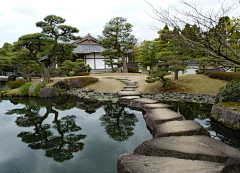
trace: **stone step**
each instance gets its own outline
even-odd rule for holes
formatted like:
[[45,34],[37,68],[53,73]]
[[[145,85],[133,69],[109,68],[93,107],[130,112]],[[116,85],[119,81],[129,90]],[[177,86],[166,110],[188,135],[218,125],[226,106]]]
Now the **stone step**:
[[140,99],[135,99],[130,102],[129,107],[131,108],[138,109],[142,109],[144,104],[148,104],[159,103],[158,101],[152,99],[144,98],[138,98]]
[[126,105],[130,104],[130,102],[134,99],[138,99],[141,97],[137,96],[126,96],[124,97],[120,97],[119,99],[119,103],[122,104]]
[[144,104],[142,108],[144,111],[148,111],[150,109],[165,108],[170,107],[170,105],[161,103],[156,103],[152,104]]
[[126,86],[123,88],[137,88],[139,86]]
[[115,94],[118,94],[116,95],[120,97],[127,96],[141,96],[142,94],[138,91],[120,91]]
[[210,136],[209,132],[202,126],[198,123],[192,120],[185,120],[181,121],[173,121],[165,122],[165,123],[154,126],[152,133],[152,134],[154,138],[158,137],[177,136],[184,136],[201,135],[205,135]]
[[120,91],[134,91],[134,89],[132,88],[125,88]]
[[118,173],[172,173],[219,173],[223,170],[225,165],[221,163],[212,162],[204,161],[197,161],[181,159],[174,158],[168,157],[145,156],[144,155],[134,154],[133,154],[126,153],[118,157],[117,168]]
[[145,120],[148,127],[152,130],[153,130],[154,126],[170,121],[179,120],[183,120],[185,119],[182,115],[175,112],[171,110],[167,109],[158,108],[156,109],[152,109],[148,110],[144,116],[143,116]]
[[178,136],[180,137],[175,136],[167,137],[155,138],[144,142],[135,149],[134,152],[136,154],[140,154],[149,156],[172,157],[183,159],[199,160],[223,163],[227,166],[233,164],[240,164],[240,152],[239,150],[221,142],[213,139],[207,136],[197,135],[195,136]]

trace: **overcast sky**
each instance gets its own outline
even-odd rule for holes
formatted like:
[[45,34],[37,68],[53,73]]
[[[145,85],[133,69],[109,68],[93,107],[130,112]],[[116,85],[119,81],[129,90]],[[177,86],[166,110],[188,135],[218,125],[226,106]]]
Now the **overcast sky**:
[[[52,14],[65,18],[66,20],[65,24],[77,27],[80,31],[78,35],[83,36],[87,35],[89,33],[94,36],[100,35],[106,23],[115,17],[123,17],[127,18],[127,21],[133,25],[133,31],[132,33],[140,42],[144,40],[151,40],[159,36],[153,29],[152,31],[151,26],[155,26],[159,28],[163,28],[164,24],[160,23],[149,16],[144,12],[151,12],[150,6],[143,0],[9,0],[1,2],[0,8],[0,48],[5,42],[12,43],[17,41],[20,36],[27,34],[39,32],[42,30],[36,27],[35,22],[42,21],[45,16]],[[174,4],[180,7],[182,6],[175,0],[146,0],[156,6],[165,7],[171,4]],[[199,0],[200,4],[202,4],[204,8],[212,7],[218,4],[218,0]],[[231,15],[236,17],[239,14],[240,8],[237,8]],[[226,0],[224,1],[231,4],[239,2],[238,0]]]

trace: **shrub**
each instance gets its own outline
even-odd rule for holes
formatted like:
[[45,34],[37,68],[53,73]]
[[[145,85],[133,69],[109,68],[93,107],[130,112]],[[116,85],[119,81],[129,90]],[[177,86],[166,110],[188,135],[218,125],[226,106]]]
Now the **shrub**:
[[236,102],[240,102],[240,80],[232,80],[231,82],[227,83],[225,87],[220,88],[220,92],[219,91],[218,95],[220,94],[221,98],[223,102],[227,102],[231,101]]
[[90,77],[79,77],[77,78],[78,77],[74,78],[64,79],[64,82],[69,83],[73,80],[78,80],[82,82],[83,84],[83,86],[89,85],[89,84],[98,82],[100,80],[98,78]]
[[29,87],[33,84],[31,83],[26,83],[19,88],[20,95],[27,95],[28,93],[28,91]]
[[202,71],[197,71],[196,74],[203,74],[208,70],[200,70]]
[[138,71],[136,68],[132,67],[128,67],[128,72],[131,73],[137,73]]
[[11,89],[18,88],[24,84],[26,82],[19,80],[15,80],[17,81],[10,81],[9,80],[8,85]]
[[79,72],[72,75],[75,76],[86,76],[90,74],[91,73],[85,72]]
[[210,73],[209,77],[212,78],[214,78],[222,80],[230,81],[234,79],[240,79],[240,73],[232,72],[213,72],[211,73]]
[[33,96],[37,96],[40,89],[41,88],[45,87],[46,85],[46,83],[44,82],[40,82],[34,89],[33,93],[32,94]]

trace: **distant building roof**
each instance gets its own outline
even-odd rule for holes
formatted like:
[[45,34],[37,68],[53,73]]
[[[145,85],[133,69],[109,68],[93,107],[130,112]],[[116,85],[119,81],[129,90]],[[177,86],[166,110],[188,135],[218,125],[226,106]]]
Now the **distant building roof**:
[[104,48],[97,44],[93,43],[85,43],[87,44],[83,43],[77,44],[78,47],[75,48],[73,52],[77,54],[86,54],[95,53],[99,53],[105,50]]

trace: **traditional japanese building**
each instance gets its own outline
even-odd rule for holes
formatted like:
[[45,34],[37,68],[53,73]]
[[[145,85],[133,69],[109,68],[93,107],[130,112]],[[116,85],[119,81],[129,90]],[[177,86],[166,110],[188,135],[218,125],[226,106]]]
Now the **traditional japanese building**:
[[[105,50],[104,48],[97,44],[97,42],[98,40],[89,34],[85,36],[80,40],[71,43],[77,45],[73,52],[77,54],[79,56],[74,59],[78,59],[82,58],[84,61],[86,65],[88,65],[92,68],[92,72],[104,72],[111,71],[111,68],[106,65],[104,60],[104,56],[100,55],[101,52]],[[116,62],[120,59],[117,57],[113,60]]]

